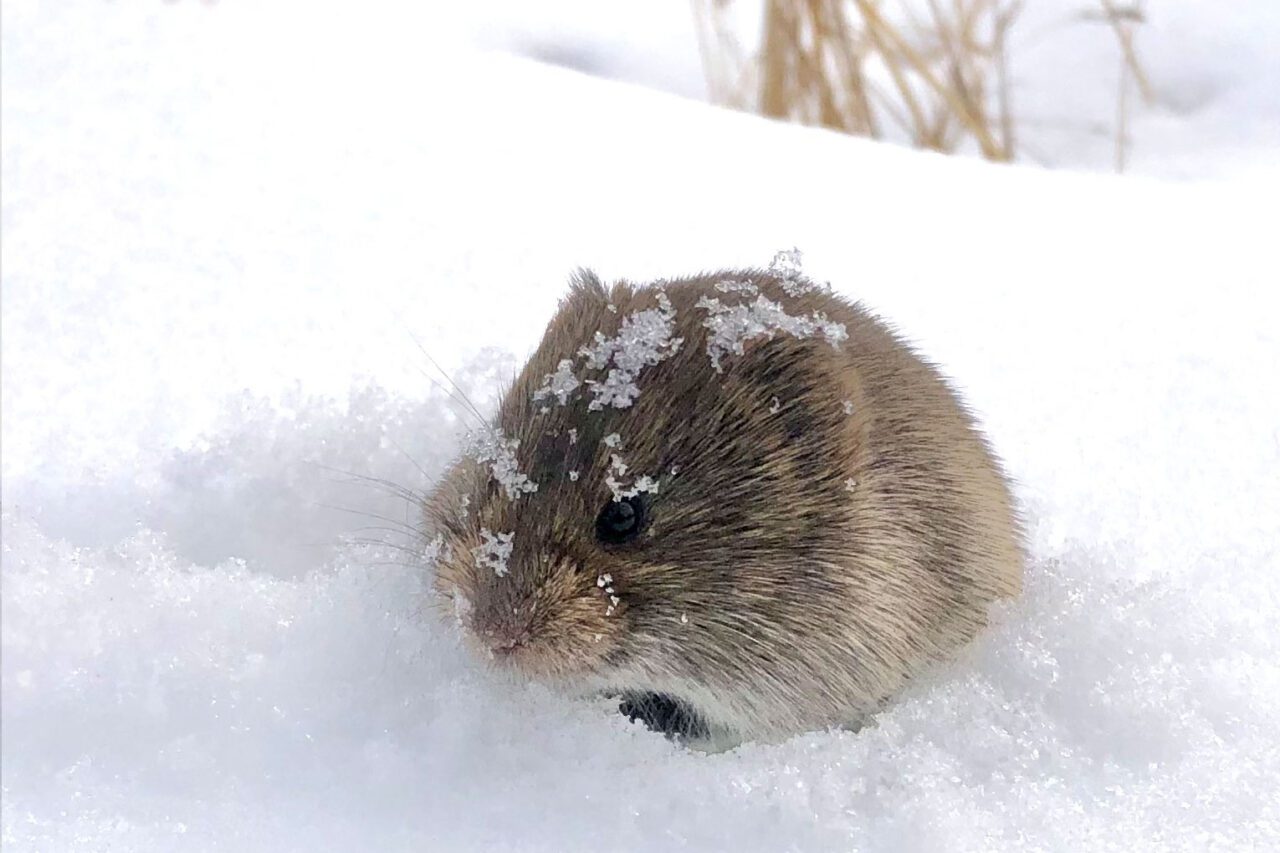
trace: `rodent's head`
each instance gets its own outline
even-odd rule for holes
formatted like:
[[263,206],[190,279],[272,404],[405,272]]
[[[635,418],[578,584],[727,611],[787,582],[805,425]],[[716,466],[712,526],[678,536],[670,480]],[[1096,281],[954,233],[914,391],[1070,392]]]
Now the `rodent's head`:
[[[815,309],[831,310],[833,298],[791,289],[784,278],[758,271],[712,275],[637,287],[621,282],[607,291],[591,273],[578,275],[540,345],[504,397],[492,431],[480,437],[441,482],[427,503],[428,520],[437,533],[436,588],[453,606],[466,637],[497,662],[526,674],[568,684],[663,690],[674,684],[776,669],[796,582],[807,584],[806,595],[836,592],[822,566],[847,541],[848,456],[858,450],[852,410],[858,391],[830,367],[844,332],[839,321]],[[780,574],[779,562],[805,567]]]

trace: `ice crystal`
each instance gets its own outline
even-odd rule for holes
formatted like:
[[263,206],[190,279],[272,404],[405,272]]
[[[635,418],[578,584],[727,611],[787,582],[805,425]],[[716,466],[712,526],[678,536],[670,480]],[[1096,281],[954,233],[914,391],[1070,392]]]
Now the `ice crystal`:
[[715,285],[716,289],[724,293],[742,293],[750,296],[755,296],[758,292],[758,287],[749,281],[732,279],[726,279],[717,282]]
[[489,464],[492,477],[502,486],[508,498],[514,500],[522,494],[536,492],[538,485],[530,480],[525,474],[519,472],[515,454],[520,442],[515,439],[506,439],[498,428],[471,435],[467,453],[478,462]]
[[533,393],[534,402],[541,401],[554,396],[560,405],[565,406],[571,393],[582,384],[573,371],[573,362],[569,359],[563,359],[558,362],[556,372],[545,375],[543,385]]
[[777,277],[784,291],[788,296],[797,297],[816,289],[816,285],[805,277],[802,268],[802,252],[797,248],[776,252],[769,266],[769,271]]
[[643,475],[638,478],[629,486],[619,478],[625,476],[628,470],[627,463],[617,454],[611,454],[609,473],[605,481],[613,496],[613,501],[619,501],[636,496],[643,492],[655,494],[659,492],[659,482],[654,478],[648,475]]
[[448,547],[444,542],[443,534],[437,534],[433,539],[428,542],[423,551],[423,558],[428,568],[434,568],[441,560],[448,559],[449,554]]
[[473,551],[477,564],[484,567],[492,568],[498,577],[504,577],[509,573],[508,562],[513,549],[514,532],[510,532],[494,534],[487,528],[481,528],[480,533],[483,543]]
[[593,343],[580,349],[578,354],[586,359],[586,368],[607,371],[603,380],[586,380],[593,397],[587,408],[595,412],[608,406],[629,408],[640,392],[635,380],[644,367],[658,364],[678,351],[682,339],[674,336],[675,311],[665,293],[657,292],[658,307],[634,312],[624,317],[617,334],[613,338],[596,331]]
[[718,298],[703,297],[695,304],[708,312],[702,326],[708,329],[707,351],[716,372],[723,372],[721,360],[727,353],[742,354],[746,342],[756,338],[771,338],[779,332],[803,339],[821,335],[836,348],[848,337],[845,325],[830,320],[821,312],[799,316],[789,315],[781,305],[760,294],[753,303],[729,306],[722,304]]

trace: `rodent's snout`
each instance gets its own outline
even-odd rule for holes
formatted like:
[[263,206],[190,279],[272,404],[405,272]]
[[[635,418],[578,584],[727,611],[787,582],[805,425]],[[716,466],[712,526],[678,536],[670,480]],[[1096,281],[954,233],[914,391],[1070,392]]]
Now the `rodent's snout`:
[[[455,602],[465,602],[454,608],[457,622],[466,642],[478,655],[504,668],[513,668],[530,677],[571,678],[599,670],[608,654],[617,648],[626,630],[627,607],[620,587],[613,584],[612,575],[595,576],[578,571],[574,560],[565,559],[542,562],[532,557],[528,563],[513,567],[509,575],[489,578],[468,569],[464,575],[466,586],[453,585],[447,578],[454,577],[450,562],[444,565],[444,585]],[[531,563],[547,573],[529,578]]]
[[529,617],[520,617],[519,612],[513,612],[509,618],[504,618],[491,611],[484,615],[477,617],[472,627],[472,631],[478,641],[497,657],[508,657],[527,647],[532,639],[532,634]]

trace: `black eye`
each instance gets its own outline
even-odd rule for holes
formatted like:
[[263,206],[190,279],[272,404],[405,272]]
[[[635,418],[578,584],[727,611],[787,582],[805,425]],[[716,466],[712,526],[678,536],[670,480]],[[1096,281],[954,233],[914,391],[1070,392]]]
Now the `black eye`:
[[596,521],[596,533],[598,541],[607,545],[620,545],[631,541],[641,532],[646,520],[646,506],[641,494],[620,500],[610,500],[601,511]]

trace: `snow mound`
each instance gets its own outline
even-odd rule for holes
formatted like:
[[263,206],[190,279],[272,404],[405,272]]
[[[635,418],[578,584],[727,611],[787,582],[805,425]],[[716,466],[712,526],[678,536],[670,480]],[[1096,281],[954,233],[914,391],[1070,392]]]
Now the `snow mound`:
[[[1280,640],[1271,628],[1280,617],[1275,581],[1230,552],[1203,556],[1188,577],[1129,580],[1130,549],[1123,545],[1060,540],[1032,507],[1033,563],[1023,599],[998,611],[994,628],[959,662],[930,676],[872,726],[857,733],[819,733],[709,756],[685,751],[621,717],[609,701],[571,701],[493,676],[462,654],[447,620],[429,606],[426,573],[395,548],[348,543],[326,564],[296,578],[274,577],[237,558],[201,565],[179,553],[166,535],[142,526],[107,547],[75,547],[51,538],[19,511],[3,515],[4,838],[9,849],[492,849],[991,849],[1236,849],[1279,835]],[[259,429],[260,441],[281,457],[304,458],[341,426],[302,420],[293,440],[271,440],[278,430]],[[442,465],[455,449],[441,443],[424,462]],[[230,475],[251,490],[253,473]]]

